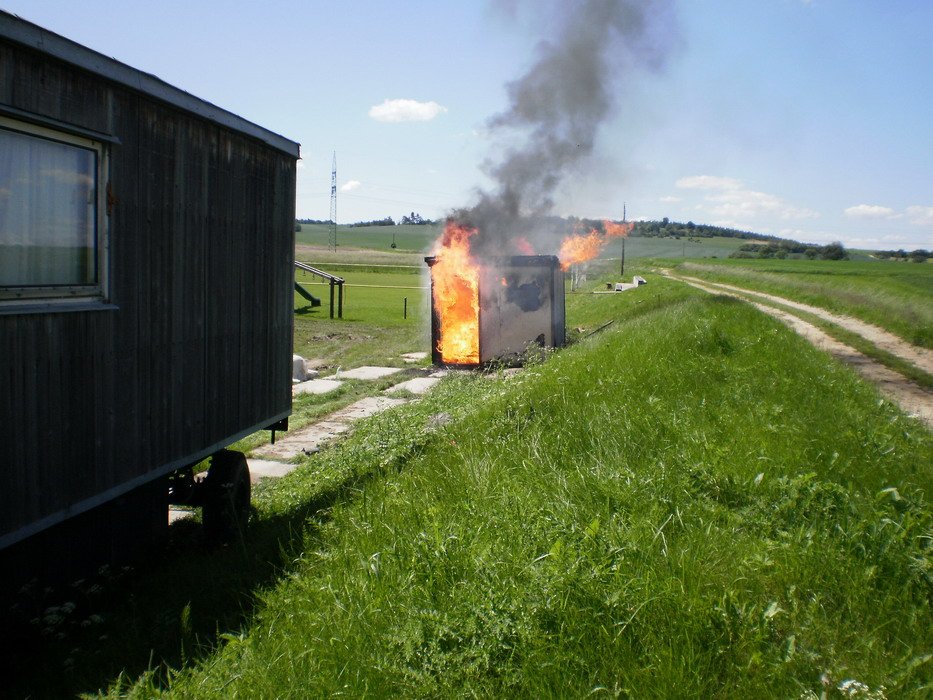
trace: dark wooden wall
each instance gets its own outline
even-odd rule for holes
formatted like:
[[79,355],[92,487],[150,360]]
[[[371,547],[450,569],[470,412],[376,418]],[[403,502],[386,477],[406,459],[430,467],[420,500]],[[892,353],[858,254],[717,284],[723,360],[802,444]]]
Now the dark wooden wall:
[[295,158],[266,144],[30,50],[0,42],[0,104],[119,138],[110,148],[110,184],[117,201],[109,218],[111,310],[0,314],[0,425],[5,435],[0,448],[0,545],[40,526],[178,466],[250,428],[261,427],[290,412],[295,191]]

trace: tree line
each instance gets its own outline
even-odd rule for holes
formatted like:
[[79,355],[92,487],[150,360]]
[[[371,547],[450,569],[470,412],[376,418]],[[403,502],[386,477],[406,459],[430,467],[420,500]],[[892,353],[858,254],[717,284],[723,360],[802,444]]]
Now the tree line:
[[[402,216],[397,223],[390,215],[384,218],[343,224],[340,226],[355,227],[393,226],[400,225],[435,225],[439,221],[422,217],[418,212],[411,212]],[[296,219],[296,231],[300,231],[302,224],[334,225],[332,220],[302,219]]]
[[[824,245],[804,243],[771,235],[706,224],[674,222],[665,217],[660,220],[632,222],[634,226],[630,236],[682,239],[693,239],[721,237],[743,239],[757,242],[742,245],[729,256],[735,258],[770,258],[805,257],[809,259],[842,260],[850,258],[848,252],[840,241]],[[415,211],[401,216],[397,223],[391,216],[380,219],[341,224],[350,227],[394,226],[399,225],[436,225],[440,221],[425,218]],[[873,252],[874,256],[879,259],[924,262],[933,257],[933,253],[919,249],[910,252],[903,250]],[[542,218],[551,228],[564,226],[571,230],[581,226],[589,228],[602,228],[601,220],[572,217],[552,217]],[[296,219],[296,231],[301,231],[301,224],[316,224],[333,225],[332,220]]]
[[903,261],[908,261],[921,263],[933,258],[933,252],[922,249],[918,249],[908,252],[902,249],[895,251],[877,251],[873,253],[874,256],[881,259]]
[[[775,242],[752,244],[744,244],[737,250],[730,254],[730,258],[749,258],[762,259],[775,258],[782,259],[792,256],[802,256],[810,259],[833,260],[849,260],[849,254],[841,242],[834,242],[823,246],[811,244],[805,244],[790,240],[782,240]],[[897,261],[922,263],[933,257],[932,253],[921,248],[910,252],[904,250],[892,251],[875,251],[871,254],[878,259]]]
[[744,244],[730,254],[729,258],[754,259],[769,259],[773,258],[782,259],[792,256],[802,256],[810,259],[833,260],[844,260],[849,259],[848,253],[841,242],[834,242],[824,246],[800,243],[796,241],[782,239],[776,242]]
[[[659,221],[640,221],[635,223],[631,236],[686,238],[720,237],[746,239],[759,242],[745,244],[731,254],[732,258],[786,258],[790,256],[827,260],[842,260],[849,259],[849,254],[841,242],[835,242],[825,245],[811,244],[764,234],[704,224],[672,222],[666,217]],[[872,254],[879,259],[921,262],[933,258],[933,253],[920,249],[909,252],[902,250],[893,251],[877,251]]]
[[776,241],[783,240],[775,236],[704,224],[695,224],[692,220],[685,223],[672,222],[666,217],[658,221],[640,221],[634,222],[634,229],[630,235],[634,236],[655,237],[670,237],[678,240],[683,237],[705,238],[720,237],[767,241],[771,240]]

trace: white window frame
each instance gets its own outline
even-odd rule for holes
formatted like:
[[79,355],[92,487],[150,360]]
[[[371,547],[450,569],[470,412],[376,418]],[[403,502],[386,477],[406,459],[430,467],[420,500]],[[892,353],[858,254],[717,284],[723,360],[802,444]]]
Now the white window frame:
[[3,286],[0,280],[0,311],[14,311],[21,306],[49,305],[50,309],[56,306],[69,306],[78,303],[107,302],[109,295],[109,218],[107,196],[109,177],[109,147],[105,142],[59,129],[13,118],[0,114],[0,129],[16,132],[37,138],[79,147],[94,152],[96,156],[96,216],[95,247],[97,278],[94,283],[82,285],[17,286]]

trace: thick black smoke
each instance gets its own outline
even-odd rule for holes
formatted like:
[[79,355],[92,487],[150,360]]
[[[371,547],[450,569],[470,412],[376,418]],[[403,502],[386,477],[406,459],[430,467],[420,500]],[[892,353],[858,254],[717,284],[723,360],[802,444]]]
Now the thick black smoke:
[[[592,152],[599,127],[612,112],[625,86],[625,77],[639,70],[660,68],[664,61],[665,30],[669,28],[672,0],[561,0],[551,9],[558,25],[552,36],[540,44],[538,59],[525,75],[507,85],[509,109],[491,118],[487,124],[496,142],[504,140],[509,144],[483,164],[483,169],[496,183],[491,191],[478,191],[476,205],[452,213],[451,218],[480,230],[471,246],[478,256],[518,252],[508,249],[508,242],[521,235],[534,240],[539,248],[548,244],[540,239],[556,226],[552,213],[556,190],[565,178],[573,174]],[[540,12],[541,0],[531,0]]]

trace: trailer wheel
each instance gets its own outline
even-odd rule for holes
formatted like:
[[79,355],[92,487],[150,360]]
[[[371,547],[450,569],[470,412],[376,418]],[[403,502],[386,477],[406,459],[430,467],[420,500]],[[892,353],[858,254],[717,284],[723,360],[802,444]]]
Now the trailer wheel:
[[244,454],[230,450],[221,450],[213,455],[206,479],[202,516],[203,525],[207,539],[216,543],[228,542],[245,533],[250,511],[251,486],[248,466]]

